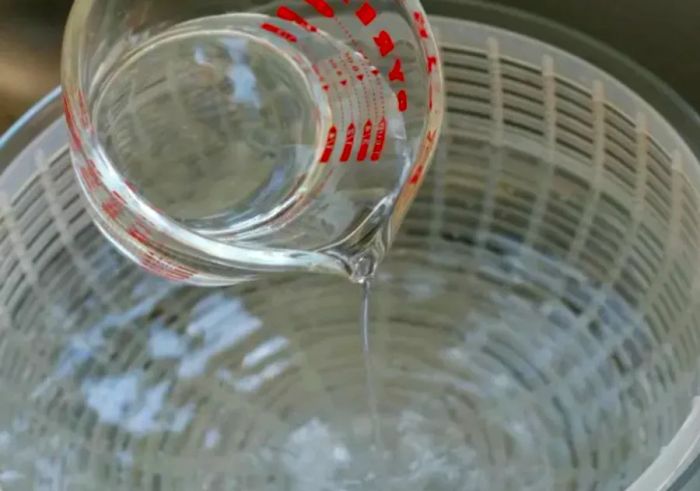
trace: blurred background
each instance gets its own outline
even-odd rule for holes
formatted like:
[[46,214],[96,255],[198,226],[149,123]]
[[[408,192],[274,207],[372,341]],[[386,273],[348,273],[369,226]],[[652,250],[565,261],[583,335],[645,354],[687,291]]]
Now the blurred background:
[[[662,78],[696,108],[700,110],[700,28],[700,3],[696,0],[489,0],[494,3],[513,6],[554,20],[595,37],[629,56]],[[59,70],[62,30],[73,0],[0,0],[0,133],[4,130],[35,102],[59,83]],[[430,13],[430,0],[423,2]]]

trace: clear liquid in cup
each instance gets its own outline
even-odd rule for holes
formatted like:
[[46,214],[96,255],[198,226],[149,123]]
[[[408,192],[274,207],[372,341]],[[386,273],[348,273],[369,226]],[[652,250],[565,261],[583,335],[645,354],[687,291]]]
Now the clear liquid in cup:
[[99,131],[103,132],[106,154],[128,180],[135,185],[152,204],[171,217],[200,229],[212,231],[233,228],[242,221],[268,213],[292,195],[305,171],[313,163],[323,130],[328,126],[327,101],[314,97],[298,68],[272,45],[245,34],[228,34],[203,26],[202,30],[164,37],[134,53],[109,79],[95,108]]
[[[178,25],[141,45],[122,61],[109,68],[91,100],[101,163],[117,171],[113,174],[162,216],[209,240],[211,250],[232,241],[254,250],[274,249],[289,251],[289,263],[294,263],[298,251],[319,253],[318,259],[331,250],[335,261],[349,263],[369,250],[376,262],[386,249],[385,232],[400,184],[413,166],[425,121],[401,110],[388,79],[365,56],[370,47],[354,46],[323,33],[285,26],[297,41],[292,43],[265,29],[267,16],[238,13],[204,18]],[[408,67],[403,79],[414,77],[409,93],[424,86],[426,75]],[[409,48],[396,45],[398,55]]]

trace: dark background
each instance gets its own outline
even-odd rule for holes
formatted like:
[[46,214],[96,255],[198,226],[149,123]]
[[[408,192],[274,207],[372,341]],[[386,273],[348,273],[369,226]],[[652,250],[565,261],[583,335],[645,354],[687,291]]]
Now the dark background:
[[[700,0],[490,0],[493,2],[511,6],[543,16],[588,34],[614,47],[646,67],[670,85],[697,109],[700,109]],[[4,130],[38,99],[58,84],[61,37],[71,0],[0,0],[0,132]],[[423,0],[424,6],[431,12],[431,0]]]

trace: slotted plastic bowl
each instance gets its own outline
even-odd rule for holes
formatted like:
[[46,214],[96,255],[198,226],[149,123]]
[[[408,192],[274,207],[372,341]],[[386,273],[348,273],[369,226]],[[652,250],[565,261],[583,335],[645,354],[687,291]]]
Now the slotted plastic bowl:
[[[375,281],[370,314],[380,425],[387,454],[380,460],[373,451],[359,328],[359,288],[319,274],[278,277],[225,289],[199,289],[163,282],[135,268],[106,242],[92,224],[79,197],[67,154],[67,135],[54,92],[2,140],[0,190],[0,486],[4,490],[185,490],[202,489],[289,490],[368,489],[530,491],[690,490],[700,431],[696,397],[700,392],[699,161],[691,145],[700,125],[692,112],[647,74],[590,42],[541,21],[471,2],[435,2],[433,23],[442,46],[448,94],[448,121],[435,163],[391,253]],[[596,61],[605,71],[573,53]]]

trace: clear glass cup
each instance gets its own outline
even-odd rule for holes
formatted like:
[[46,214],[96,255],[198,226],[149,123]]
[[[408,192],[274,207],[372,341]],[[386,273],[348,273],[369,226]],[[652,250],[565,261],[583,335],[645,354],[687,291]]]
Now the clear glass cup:
[[193,0],[77,0],[68,23],[64,48],[63,85],[75,167],[98,226],[123,253],[153,272],[167,278],[208,285],[234,283],[266,271],[304,270],[346,274],[358,279],[370,273],[386,251],[428,167],[440,129],[443,110],[441,69],[437,46],[419,1],[376,0],[365,2],[293,0],[286,2]]

